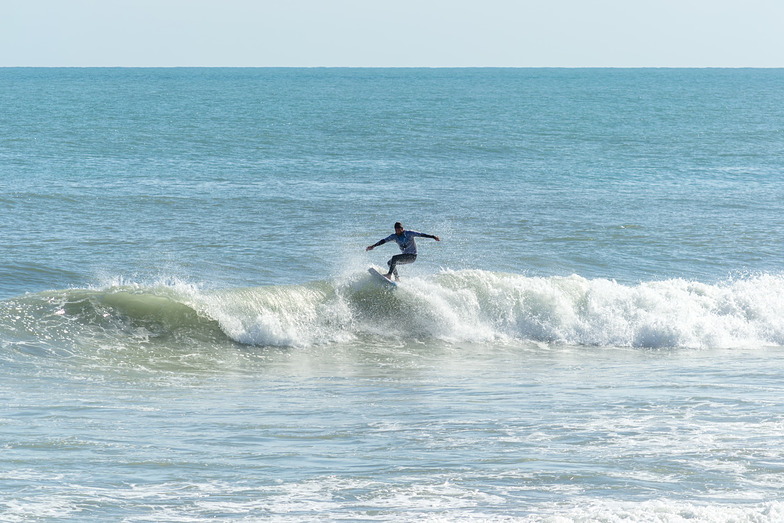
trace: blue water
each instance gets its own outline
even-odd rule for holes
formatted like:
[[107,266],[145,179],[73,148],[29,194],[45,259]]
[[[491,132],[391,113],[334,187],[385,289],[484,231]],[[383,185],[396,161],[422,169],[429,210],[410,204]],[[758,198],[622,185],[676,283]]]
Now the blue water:
[[[784,70],[370,69],[0,69],[0,520],[121,520],[519,520],[776,521],[782,518],[783,431],[784,248]],[[364,249],[392,232],[394,221],[443,240],[418,239],[418,262],[399,268],[404,281],[393,292],[372,282],[367,267],[385,267],[395,245]]]

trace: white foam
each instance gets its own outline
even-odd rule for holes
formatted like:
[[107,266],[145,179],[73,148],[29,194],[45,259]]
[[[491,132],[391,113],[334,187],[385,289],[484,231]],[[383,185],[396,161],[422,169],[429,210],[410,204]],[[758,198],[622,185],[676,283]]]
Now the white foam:
[[476,271],[444,272],[436,278],[437,285],[427,291],[436,295],[429,300],[450,309],[443,319],[456,314],[461,326],[481,335],[506,336],[532,340],[597,346],[688,347],[723,347],[784,344],[784,277],[768,275],[710,285],[677,279],[627,286],[608,280],[589,280],[578,276],[541,278]]
[[197,308],[219,323],[224,332],[232,339],[244,344],[283,346],[300,346],[331,342],[346,341],[352,332],[343,326],[349,319],[343,302],[332,295],[329,288],[322,286],[296,285],[245,289],[199,294]]
[[181,301],[205,317],[215,320],[228,337],[243,344],[283,346],[305,346],[348,341],[360,336],[377,336],[391,338],[438,339],[450,342],[481,342],[507,339],[594,346],[726,348],[784,344],[784,276],[765,274],[711,284],[676,279],[625,285],[609,280],[577,277],[534,277],[477,270],[445,271],[429,276],[411,277],[392,293],[374,284],[363,270],[330,281],[295,285],[206,291],[202,287],[177,281],[157,282],[152,291]]
[[601,521],[610,523],[627,521],[669,523],[700,521],[705,522],[770,523],[784,520],[784,504],[777,501],[759,504],[744,504],[732,505],[721,503],[695,503],[683,501],[661,499],[638,502],[581,499],[579,503],[569,507],[558,503],[548,503],[539,507],[540,515],[524,517],[521,521],[543,521],[555,523],[566,522],[586,522]]

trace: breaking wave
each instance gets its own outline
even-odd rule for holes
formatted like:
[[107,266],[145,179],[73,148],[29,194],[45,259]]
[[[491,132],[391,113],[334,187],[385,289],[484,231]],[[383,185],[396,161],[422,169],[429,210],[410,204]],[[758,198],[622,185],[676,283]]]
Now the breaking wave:
[[119,284],[100,289],[72,289],[27,295],[0,302],[0,333],[5,339],[107,343],[119,337],[148,342],[164,339],[176,342],[228,341],[257,346],[309,346],[375,338],[441,340],[452,343],[515,340],[595,346],[652,347],[725,347],[784,344],[784,276],[764,274],[709,284],[677,279],[626,285],[603,279],[588,279],[575,275],[567,277],[537,277],[477,270],[449,271],[407,280],[395,290],[384,288],[363,273],[334,280],[295,285],[208,290],[192,285],[173,283],[148,286]]

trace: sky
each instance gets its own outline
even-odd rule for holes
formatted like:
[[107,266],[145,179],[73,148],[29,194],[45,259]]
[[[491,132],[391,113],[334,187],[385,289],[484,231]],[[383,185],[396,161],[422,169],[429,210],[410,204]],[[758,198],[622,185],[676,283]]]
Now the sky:
[[0,67],[24,66],[61,67],[487,67],[784,67],[784,0],[303,0],[3,0],[0,12]]

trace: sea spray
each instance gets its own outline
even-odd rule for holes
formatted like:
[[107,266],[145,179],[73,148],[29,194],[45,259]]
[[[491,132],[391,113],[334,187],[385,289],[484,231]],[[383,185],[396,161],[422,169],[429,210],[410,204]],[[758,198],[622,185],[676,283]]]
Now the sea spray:
[[335,287],[323,282],[301,285],[276,286],[227,290],[201,294],[190,298],[193,306],[204,314],[216,320],[229,338],[241,343],[255,345],[295,346],[344,341],[350,336],[350,317],[344,307],[344,302],[337,296]]

